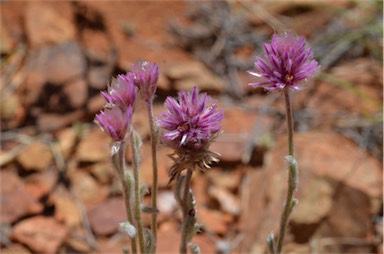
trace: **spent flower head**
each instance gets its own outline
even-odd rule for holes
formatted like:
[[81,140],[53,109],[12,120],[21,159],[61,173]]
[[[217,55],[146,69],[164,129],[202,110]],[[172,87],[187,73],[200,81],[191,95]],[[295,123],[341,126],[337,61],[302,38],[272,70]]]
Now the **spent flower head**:
[[256,71],[247,71],[252,75],[258,77],[262,77],[267,80],[262,82],[250,83],[249,85],[256,87],[261,86],[268,90],[280,90],[286,87],[298,90],[302,89],[300,83],[312,76],[318,71],[320,67],[317,62],[318,61],[313,60],[313,52],[311,48],[307,46],[304,37],[298,38],[294,35],[290,33],[284,33],[279,35],[273,34],[271,43],[264,43],[264,49],[265,53],[264,58],[258,57],[256,58],[255,67]]
[[187,92],[183,91],[180,92],[177,100],[171,97],[167,98],[164,104],[167,110],[161,114],[157,121],[159,126],[164,130],[161,139],[164,144],[174,149],[174,153],[171,157],[175,163],[170,172],[171,180],[175,177],[179,175],[181,171],[189,167],[194,168],[198,167],[202,170],[206,170],[213,161],[218,161],[218,154],[208,150],[209,146],[221,131],[220,124],[223,119],[223,112],[218,110],[216,103],[205,93],[201,95],[195,86],[192,91]]
[[119,75],[115,78],[113,78],[111,83],[108,87],[107,92],[101,92],[102,95],[108,103],[117,105],[118,106],[125,110],[130,106],[133,106],[136,98],[136,93],[137,89],[133,82],[129,77],[128,73],[127,75]]
[[139,90],[141,97],[144,101],[148,102],[153,99],[154,95],[156,91],[159,74],[158,67],[156,63],[151,63],[147,61],[140,61],[132,65],[132,72],[130,75],[132,80]]
[[122,110],[120,107],[114,106],[104,108],[104,110],[101,110],[99,114],[96,114],[95,119],[96,123],[100,126],[102,130],[108,134],[114,141],[123,141],[125,138],[131,126],[132,114],[133,109],[131,105],[126,108],[126,110]]

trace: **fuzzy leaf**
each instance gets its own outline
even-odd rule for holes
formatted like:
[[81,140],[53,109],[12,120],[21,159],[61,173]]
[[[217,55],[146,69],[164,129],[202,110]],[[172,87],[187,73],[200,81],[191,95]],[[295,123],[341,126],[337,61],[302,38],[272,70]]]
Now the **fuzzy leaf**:
[[119,224],[121,231],[125,232],[126,233],[127,233],[130,238],[135,238],[137,234],[137,230],[136,229],[130,222],[126,221],[127,222],[122,222]]
[[201,252],[200,247],[195,243],[189,243],[188,246],[192,254],[200,254]]
[[155,240],[152,233],[148,228],[144,229],[145,247],[145,253],[153,253],[154,251],[155,244]]
[[160,211],[159,210],[151,207],[144,204],[142,204],[141,203],[140,208],[143,213],[152,214],[156,214]]

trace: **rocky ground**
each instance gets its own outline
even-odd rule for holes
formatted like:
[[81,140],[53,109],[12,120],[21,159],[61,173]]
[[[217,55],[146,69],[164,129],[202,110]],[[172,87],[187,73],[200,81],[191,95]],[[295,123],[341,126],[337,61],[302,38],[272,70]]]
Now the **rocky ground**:
[[[224,112],[223,133],[212,149],[222,154],[221,161],[208,172],[193,174],[193,188],[197,201],[197,217],[204,230],[192,239],[201,246],[202,253],[265,253],[265,238],[272,231],[276,232],[286,190],[286,133],[283,103],[280,95],[250,88],[246,84],[254,80],[245,72],[251,68],[254,55],[262,53],[262,43],[268,40],[273,32],[285,31],[288,27],[297,34],[307,36],[322,67],[320,74],[308,83],[306,89],[293,95],[296,152],[300,170],[300,180],[297,195],[300,201],[290,220],[285,248],[286,253],[382,253],[383,225],[383,128],[382,1],[346,1],[340,0],[323,2],[285,1],[188,2],[184,1],[61,1],[56,3],[43,1],[1,1],[1,28],[0,32],[1,76],[0,90],[1,122],[0,180],[1,184],[0,243],[2,253],[121,253],[121,248],[128,245],[127,237],[118,231],[118,223],[125,219],[124,207],[118,182],[113,171],[110,159],[109,138],[92,123],[94,115],[105,104],[99,92],[105,89],[112,76],[129,70],[132,63],[140,59],[158,62],[161,73],[155,107],[155,115],[163,110],[162,103],[167,95],[176,95],[178,90],[191,88],[194,84],[216,98]],[[168,185],[169,149],[159,146],[159,253],[177,253],[181,215],[172,194],[172,185]],[[151,166],[149,136],[145,109],[139,104],[134,122],[144,140],[140,169],[141,179],[151,187]],[[149,226],[150,218],[144,216],[144,224]]]

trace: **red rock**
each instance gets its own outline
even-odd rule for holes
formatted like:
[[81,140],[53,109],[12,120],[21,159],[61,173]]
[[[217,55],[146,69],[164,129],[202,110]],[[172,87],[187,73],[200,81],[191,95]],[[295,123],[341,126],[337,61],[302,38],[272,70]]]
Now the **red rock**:
[[[76,43],[64,43],[53,46],[49,46],[33,50],[29,56],[28,61],[30,68],[23,87],[26,97],[26,105],[36,104],[37,100],[46,97],[48,97],[50,101],[57,93],[52,92],[52,89],[43,89],[46,84],[53,86],[59,91],[60,91],[62,85],[71,83],[83,76],[86,70],[86,63],[80,45]],[[62,103],[57,103],[50,106],[52,110],[62,110]],[[55,99],[60,102],[60,98]]]
[[136,104],[135,113],[133,117],[133,125],[135,129],[140,135],[143,141],[144,140],[148,140],[150,135],[150,128],[149,124],[148,115],[146,107],[146,105],[139,100]]
[[[358,148],[356,144],[346,138],[336,134],[330,133],[317,133],[314,132],[296,135],[295,140],[295,144],[297,152],[299,167],[303,170],[310,170],[320,176],[327,177],[342,182],[351,187],[361,191],[370,197],[375,198],[382,196],[382,184],[383,180],[381,166],[379,162],[362,150]],[[281,146],[283,149],[285,143],[284,138]],[[344,149],[336,149],[341,147]]]
[[58,223],[52,218],[40,216],[36,216],[22,221],[20,223],[16,224],[13,230],[13,236],[17,241],[26,245],[35,252],[42,253],[56,253],[59,247],[62,243],[67,233],[67,229],[62,225]]
[[[41,46],[47,44],[63,42],[75,39],[76,31],[74,26],[72,22],[68,18],[63,15],[63,8],[70,8],[69,3],[61,4],[61,11],[59,12],[49,4],[45,3],[44,4],[38,3],[32,3],[28,5],[26,12],[25,19],[26,31],[29,41],[33,47]],[[37,12],[40,15],[36,15]]]
[[[264,224],[267,224],[267,234],[271,232],[271,226],[263,221],[272,216],[265,213],[267,205],[265,198],[268,186],[268,182],[266,181],[267,171],[265,170],[249,168],[246,172],[240,192],[241,192],[241,206],[240,227],[240,231],[244,233],[244,238],[241,244],[241,253],[247,253],[251,250],[257,249],[256,253],[260,253],[264,252],[266,235],[264,231],[262,231]],[[279,219],[279,217],[274,217],[271,219]]]
[[[170,149],[163,147],[158,147],[157,153],[158,163],[158,187],[163,188],[167,187],[169,179],[168,174],[169,169],[172,165],[172,161],[167,155],[171,153]],[[145,144],[142,148],[142,162],[140,165],[140,169],[139,174],[141,181],[146,183],[150,188],[152,185],[152,178],[153,172],[152,168],[151,145]]]
[[[205,206],[209,203],[210,199],[208,195],[207,194],[208,188],[210,184],[207,178],[204,173],[202,173],[197,171],[193,173],[192,178],[192,187],[193,193],[195,197],[197,208]],[[216,169],[212,169],[212,171],[214,170]]]
[[100,203],[106,199],[108,195],[108,187],[98,184],[94,178],[84,171],[80,171],[76,170],[78,171],[73,172],[69,175],[72,184],[71,186],[73,193],[79,197],[83,201],[86,206],[90,207]]
[[90,68],[88,72],[88,78],[90,86],[98,90],[104,90],[106,89],[109,82],[110,82],[112,69],[108,66],[103,65],[105,66],[99,66]]
[[83,29],[82,32],[82,39],[83,45],[86,51],[87,55],[91,60],[104,62],[105,61],[110,57],[110,54],[113,54],[110,39],[109,39],[107,34],[102,31],[91,29]]
[[96,162],[106,160],[110,160],[111,156],[110,146],[111,142],[110,137],[101,130],[95,127],[87,132],[80,142],[77,149],[76,154],[77,159],[80,161],[92,162]]
[[[345,112],[345,110],[361,115],[376,114],[382,111],[382,83],[379,81],[383,79],[382,67],[379,63],[366,59],[356,59],[337,66],[331,69],[332,79],[324,81],[317,85],[316,93],[315,96],[311,96],[307,103],[309,108],[315,112],[321,112],[321,114],[335,114]],[[336,121],[341,121],[344,119],[331,119],[329,120],[323,118],[326,122],[315,123],[318,125],[327,125],[334,123]],[[306,92],[300,96],[307,96]],[[327,98],[326,103],[324,103],[324,98]],[[357,100],[361,103],[356,103]],[[333,78],[335,81],[331,82]],[[341,86],[348,86],[346,88]]]
[[95,165],[90,166],[90,171],[96,178],[100,183],[105,184],[112,182],[112,181],[116,176],[116,172],[113,165],[111,160],[108,160],[108,161],[97,163],[93,164]]
[[198,223],[201,223],[209,232],[213,232],[219,234],[225,235],[227,233],[228,229],[228,225],[232,220],[232,216],[228,215],[216,210],[212,210],[204,208],[198,207],[197,212],[197,219]]
[[372,219],[371,215],[377,213],[377,211],[371,211],[371,201],[366,194],[356,189],[346,185],[341,184],[336,186],[334,199],[328,215],[323,224],[319,226],[319,228],[316,233],[323,236],[335,237],[336,238],[348,237],[364,239],[373,232],[372,223]]
[[[110,239],[106,238],[98,239],[97,242],[97,250],[93,251],[93,253],[98,253],[102,254],[107,253],[122,253],[122,250],[128,250],[131,254],[130,241],[126,234],[120,234],[118,239],[117,236],[114,240],[114,238]],[[136,247],[139,249],[139,246]]]
[[60,130],[57,134],[57,139],[59,143],[60,152],[61,152],[64,158],[68,158],[71,154],[73,151],[77,136],[75,129],[71,127]]
[[333,201],[334,189],[330,182],[320,177],[308,177],[308,179],[303,179],[304,183],[303,182],[299,192],[297,195],[300,204],[292,215],[291,217],[291,221],[298,224],[316,224],[326,217],[330,212],[333,205]]
[[215,199],[220,203],[221,210],[230,214],[236,216],[240,214],[240,204],[238,198],[233,194],[226,189],[224,188],[217,187],[211,186],[208,190],[209,195],[213,197]]
[[161,70],[161,65],[160,68],[158,83],[157,87],[158,91],[167,91],[171,90],[171,88],[170,81],[168,79]]
[[13,94],[8,95],[3,99],[0,102],[0,117],[3,122],[4,120],[4,129],[9,128],[14,128],[20,125],[25,118],[26,112],[22,104],[20,96],[16,94],[12,93]]
[[[378,199],[382,198],[382,172],[380,163],[368,154],[360,149],[351,141],[339,135],[332,133],[308,132],[310,133],[296,133],[295,140],[296,158],[298,162],[300,174],[298,191],[295,195],[299,200],[299,204],[295,209],[291,218],[290,230],[295,240],[299,242],[307,242],[314,233],[325,236],[346,237],[361,237],[371,231],[371,213],[368,208]],[[286,137],[282,137],[269,152],[266,161],[266,175],[263,180],[264,186],[255,185],[258,190],[267,189],[267,195],[268,205],[264,208],[254,209],[251,211],[264,211],[256,217],[252,212],[244,219],[246,223],[257,218],[265,218],[257,226],[258,235],[244,241],[263,243],[267,235],[271,232],[277,233],[281,213],[286,194],[287,184],[287,164],[284,158],[287,152],[287,144]],[[251,206],[257,200],[253,198],[249,201]],[[324,225],[317,225],[324,221]],[[356,207],[356,203],[362,204]]]
[[72,252],[90,253],[92,250],[92,248],[89,243],[85,241],[82,239],[86,239],[86,236],[84,231],[82,227],[78,227],[71,230],[71,232],[73,234],[69,234],[65,241],[65,245],[67,245],[73,250],[75,250]]
[[63,87],[63,94],[67,96],[69,102],[72,108],[78,108],[82,107],[85,103],[87,99],[88,95],[88,86],[85,80],[81,79],[76,79],[76,80],[67,84]]
[[0,53],[3,54],[11,54],[11,52],[14,48],[15,44],[14,37],[13,39],[9,30],[5,24],[4,20],[2,19],[0,23],[0,41],[2,42],[0,45]]
[[29,191],[25,187],[16,174],[10,171],[0,171],[0,179],[1,185],[0,189],[1,197],[1,204],[0,223],[10,223],[14,222],[19,218],[29,214],[39,213],[43,210],[42,206],[34,196],[30,195]]
[[42,197],[47,195],[52,191],[56,184],[57,183],[58,175],[57,171],[53,170],[48,170],[41,173],[36,173],[29,176],[25,179],[25,187],[31,195],[33,195],[36,199],[40,199]]
[[[179,225],[172,221],[168,221],[161,224],[158,230],[157,253],[179,253],[180,235],[181,235]],[[201,250],[201,253],[215,253],[214,247],[214,243],[203,234],[198,234],[193,237],[191,243],[195,243],[198,244]]]
[[98,235],[109,235],[117,232],[119,228],[119,223],[127,221],[127,218],[124,201],[122,197],[112,198],[100,204],[94,208],[89,211],[89,220],[92,228],[94,232]]
[[49,148],[45,143],[38,141],[27,145],[27,146],[19,155],[16,160],[21,164],[24,169],[29,170],[33,170],[42,171],[46,170],[51,163],[52,161],[52,154]]
[[161,224],[159,228],[158,227],[157,252],[160,253],[178,253],[179,251],[180,235],[178,224],[177,226],[174,222],[166,222],[162,224]]
[[2,248],[1,251],[2,254],[31,254],[31,251],[27,248],[20,244],[12,244],[12,245],[6,248]]
[[206,174],[210,182],[215,186],[220,188],[224,188],[228,189],[232,191],[236,191],[239,187],[242,179],[242,175],[243,175],[240,168],[235,169],[237,170],[224,171],[219,168],[212,168],[212,170],[209,170]]
[[246,148],[245,145],[245,139],[243,138],[239,135],[235,140],[227,141],[226,140],[225,134],[222,134],[211,146],[210,150],[211,150],[220,154],[220,163],[240,163],[242,159],[242,157],[245,153]]
[[246,151],[246,142],[249,136],[252,131],[253,125],[255,124],[256,116],[240,109],[230,107],[232,108],[225,108],[224,113],[224,119],[221,125],[222,129],[225,132],[218,137],[217,141],[212,144],[211,150],[217,152],[221,155],[221,162],[237,163],[241,162]]
[[97,113],[103,108],[106,103],[105,99],[99,94],[95,96],[88,100],[87,106],[87,110],[89,114],[93,114]]
[[40,131],[51,131],[59,129],[67,126],[79,120],[84,116],[84,112],[82,110],[78,110],[69,113],[63,114],[57,114],[45,113],[38,116],[37,123],[38,127]]
[[51,197],[52,201],[55,206],[55,217],[59,222],[63,221],[68,229],[72,229],[81,224],[81,217],[79,211],[79,209],[74,199],[66,189],[60,186],[54,190],[55,191]]
[[171,80],[176,80],[175,85],[176,90],[191,90],[195,86],[202,90],[209,91],[217,93],[223,89],[223,82],[205,66],[199,62],[188,61],[188,62],[171,66],[164,70],[164,74]]

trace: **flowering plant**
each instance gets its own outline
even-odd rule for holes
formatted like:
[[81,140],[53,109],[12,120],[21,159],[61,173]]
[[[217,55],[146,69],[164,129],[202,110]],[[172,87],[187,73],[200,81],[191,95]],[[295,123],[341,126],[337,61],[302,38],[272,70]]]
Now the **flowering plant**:
[[[196,220],[195,215],[196,211],[194,197],[190,185],[193,169],[199,169],[203,171],[210,168],[211,162],[218,162],[218,154],[209,150],[209,146],[215,139],[220,132],[220,123],[223,119],[223,113],[217,109],[217,106],[206,93],[200,95],[198,90],[195,86],[192,91],[187,92],[181,91],[177,100],[169,96],[165,102],[166,111],[162,113],[158,120],[158,124],[164,131],[161,137],[162,142],[174,150],[173,154],[169,156],[175,161],[169,172],[170,177],[170,181],[176,178],[175,197],[182,209],[184,219],[182,227],[182,234],[180,248],[180,253],[187,253],[187,246],[194,250],[198,249],[198,245],[189,243],[195,233],[199,230],[199,226],[195,224]],[[181,172],[185,170],[187,171],[185,175],[181,177]]]
[[[216,103],[206,94],[200,94],[196,87],[190,92],[180,91],[178,100],[168,97],[165,102],[166,111],[158,118],[156,123],[153,113],[153,101],[157,87],[158,75],[158,65],[146,61],[137,63],[132,66],[132,71],[113,79],[107,90],[101,93],[107,102],[104,109],[95,116],[95,122],[113,139],[112,150],[112,157],[122,184],[128,221],[120,224],[121,229],[130,236],[132,253],[138,253],[136,238],[138,238],[141,253],[156,253],[157,213],[157,155],[156,151],[158,140],[158,134],[157,125],[164,130],[161,139],[163,144],[174,149],[174,153],[170,157],[175,161],[170,170],[170,181],[176,178],[175,196],[183,212],[184,218],[180,251],[185,254],[188,247],[197,250],[198,246],[189,242],[198,229],[196,223],[194,197],[190,188],[190,184],[192,172],[195,168],[206,170],[212,162],[218,161],[218,154],[208,150],[209,146],[220,132],[220,123],[223,118],[223,113],[217,109]],[[137,91],[141,99],[147,104],[148,115],[151,132],[152,156],[153,167],[152,198],[152,207],[146,207],[145,211],[152,212],[151,231],[144,229],[141,220],[141,214],[143,206],[141,202],[142,195],[138,171],[139,151],[141,142],[132,124],[132,120]],[[131,144],[133,174],[127,169],[125,159],[127,144]],[[185,170],[188,172],[183,176],[179,175]]]
[[273,34],[271,43],[265,43],[264,48],[265,54],[264,59],[260,57],[256,57],[255,66],[256,71],[247,71],[252,75],[258,77],[262,77],[267,80],[261,82],[251,83],[249,85],[255,87],[263,87],[267,90],[274,91],[279,91],[284,94],[288,132],[288,155],[286,156],[289,166],[288,189],[285,205],[281,217],[278,239],[276,248],[275,249],[274,236],[272,232],[267,238],[268,247],[271,254],[281,254],[286,227],[290,215],[294,208],[298,203],[297,199],[293,197],[298,185],[298,169],[297,162],[294,156],[293,127],[293,120],[289,92],[290,89],[297,90],[302,90],[302,83],[315,74],[320,68],[317,61],[313,60],[313,53],[311,48],[306,45],[304,37],[297,38],[292,34],[288,33],[278,34]]

